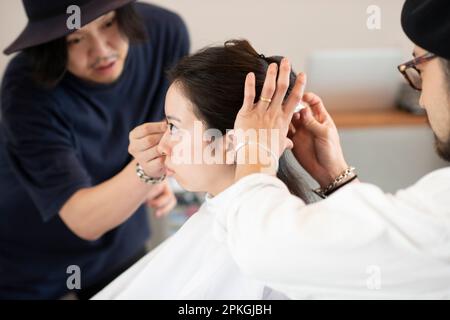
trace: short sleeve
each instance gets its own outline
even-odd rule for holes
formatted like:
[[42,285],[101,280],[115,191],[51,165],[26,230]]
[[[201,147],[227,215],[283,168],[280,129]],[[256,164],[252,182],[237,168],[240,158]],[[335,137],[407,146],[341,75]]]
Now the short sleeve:
[[190,39],[188,30],[184,21],[179,15],[173,12],[157,6],[143,3],[136,3],[138,11],[148,32],[150,43],[152,43],[158,51],[163,49],[163,55],[165,59],[164,68],[165,71],[172,67],[182,58],[188,55],[190,50]]
[[11,71],[5,75],[2,90],[2,107],[1,128],[9,162],[15,174],[33,201],[44,221],[48,221],[58,213],[66,201],[79,189],[91,186],[91,179],[81,162],[74,146],[69,123],[59,114],[57,102],[53,99],[50,92],[36,88],[28,78],[19,76]]
[[183,20],[179,15],[173,14],[171,18],[171,22],[169,28],[169,39],[168,48],[167,52],[172,54],[168,54],[169,59],[168,60],[169,67],[173,67],[180,59],[188,55],[190,50],[190,40],[187,28]]

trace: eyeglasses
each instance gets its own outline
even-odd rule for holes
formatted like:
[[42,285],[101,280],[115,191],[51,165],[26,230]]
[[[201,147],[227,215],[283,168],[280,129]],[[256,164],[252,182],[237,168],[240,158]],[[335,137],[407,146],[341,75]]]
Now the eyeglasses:
[[416,66],[420,64],[430,60],[436,57],[436,55],[429,52],[425,54],[405,63],[400,65],[397,67],[400,72],[414,89],[420,91],[422,90],[422,79],[420,70]]

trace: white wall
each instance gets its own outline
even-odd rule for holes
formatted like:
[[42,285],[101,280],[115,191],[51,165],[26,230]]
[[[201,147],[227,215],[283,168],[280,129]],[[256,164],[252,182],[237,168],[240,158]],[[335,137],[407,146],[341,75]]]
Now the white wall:
[[[411,51],[411,45],[402,32],[400,25],[400,12],[403,0],[243,0],[145,0],[174,10],[184,17],[190,31],[194,50],[213,43],[220,43],[231,38],[248,38],[260,52],[269,55],[278,54],[290,57],[297,70],[303,69],[305,56],[312,50],[328,48],[394,47],[401,47],[408,56]],[[0,5],[0,47],[2,51],[19,33],[27,23],[21,0],[1,0]],[[369,5],[377,5],[381,8],[382,20],[381,30],[369,31],[366,26],[367,15],[366,10]],[[2,74],[9,57],[0,55],[0,74]]]
[[383,189],[384,191],[393,193],[398,190],[404,188],[413,184],[426,174],[434,170],[449,165],[439,158],[435,152],[434,145],[434,138],[432,132],[428,127],[416,126],[418,127],[396,127],[386,128],[352,129],[341,130],[340,135],[342,146],[347,162],[356,167],[361,181],[373,183]]
[[27,21],[21,0],[4,0],[0,2],[0,75],[3,75],[4,70],[8,61],[9,61],[10,57],[8,57],[3,54],[3,50],[18,36],[25,26]]
[[[305,58],[309,52],[319,49],[336,48],[398,47],[402,49],[406,59],[410,56],[412,45],[402,32],[400,25],[400,12],[404,0],[217,0],[155,0],[148,1],[177,11],[184,18],[190,31],[193,51],[216,42],[220,43],[231,38],[248,38],[259,51],[267,55],[279,54],[289,56],[298,72],[303,68]],[[410,184],[423,174],[443,165],[433,153],[431,131],[425,128],[417,128],[388,130],[380,128],[373,130],[352,130],[342,132],[343,146],[350,162],[358,166],[364,180],[377,183],[388,191],[392,191]],[[25,25],[26,19],[20,0],[1,0],[0,5],[0,46],[2,50],[18,35]],[[378,5],[381,9],[381,30],[371,31],[366,26],[367,15],[366,10],[369,5]],[[0,74],[2,74],[9,58],[0,55]]]

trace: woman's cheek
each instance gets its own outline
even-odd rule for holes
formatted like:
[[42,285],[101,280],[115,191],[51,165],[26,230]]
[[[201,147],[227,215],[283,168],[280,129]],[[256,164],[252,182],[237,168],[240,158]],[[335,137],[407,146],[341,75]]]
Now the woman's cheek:
[[188,161],[191,150],[190,142],[183,136],[172,135],[170,138],[170,161],[172,165],[172,169],[176,169],[184,165]]

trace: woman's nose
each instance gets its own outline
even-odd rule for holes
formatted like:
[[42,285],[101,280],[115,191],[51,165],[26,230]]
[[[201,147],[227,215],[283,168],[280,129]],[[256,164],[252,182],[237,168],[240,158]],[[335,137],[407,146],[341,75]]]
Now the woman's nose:
[[171,152],[168,136],[169,136],[168,131],[166,131],[160,141],[157,147],[158,152],[162,155],[168,156],[169,154],[170,156],[170,150]]

